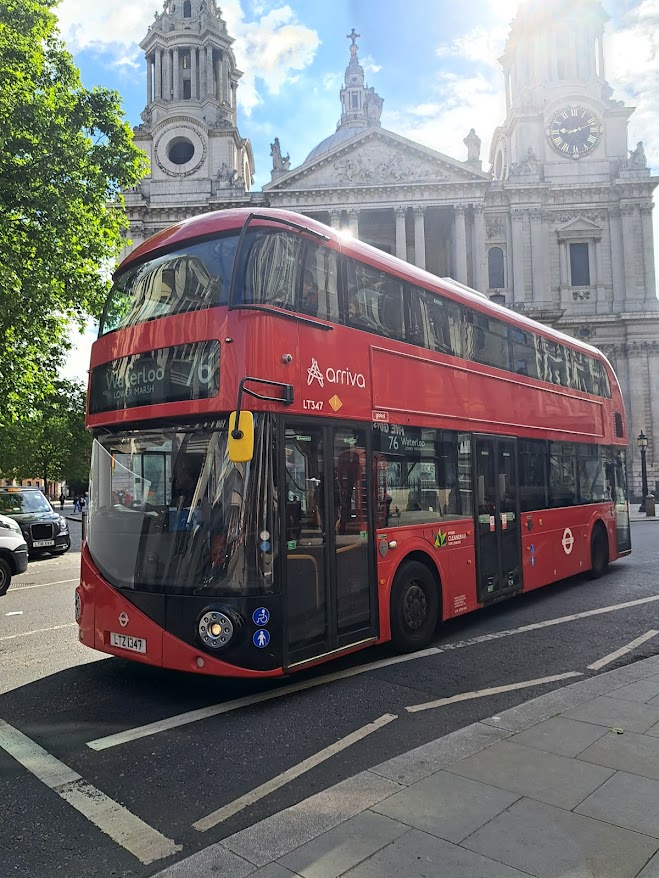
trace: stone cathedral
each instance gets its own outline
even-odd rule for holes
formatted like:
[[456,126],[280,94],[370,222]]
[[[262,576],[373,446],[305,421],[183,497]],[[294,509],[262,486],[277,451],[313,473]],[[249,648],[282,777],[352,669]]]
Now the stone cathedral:
[[495,133],[484,170],[480,139],[473,128],[464,139],[466,158],[455,159],[381,127],[382,99],[365,81],[355,30],[349,36],[349,61],[340,93],[341,115],[335,132],[320,142],[298,167],[292,167],[277,138],[271,146],[272,180],[259,192],[251,191],[255,164],[250,142],[239,134],[236,119],[237,88],[240,78],[227,29],[215,0],[166,0],[141,44],[147,60],[147,103],[134,138],[151,159],[151,174],[125,195],[133,246],[171,223],[205,211],[238,206],[269,206],[293,209],[350,232],[365,241],[442,276],[451,276],[501,303],[599,347],[611,360],[622,384],[629,420],[631,493],[641,496],[640,459],[635,437],[642,431],[649,437],[647,460],[650,491],[659,479],[659,302],[656,295],[652,223],[653,191],[659,181],[648,168],[642,142],[629,149],[627,127],[633,108],[615,99],[606,79],[603,34],[607,16],[598,0],[525,0],[512,26],[501,61],[507,116]]

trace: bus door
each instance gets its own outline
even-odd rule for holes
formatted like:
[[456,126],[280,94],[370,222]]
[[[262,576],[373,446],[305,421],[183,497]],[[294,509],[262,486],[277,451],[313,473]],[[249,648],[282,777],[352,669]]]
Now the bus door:
[[377,634],[376,580],[371,497],[375,491],[367,463],[371,456],[370,437],[363,427],[317,425],[311,422],[284,421],[283,430],[283,477],[280,481],[285,491],[285,509],[282,515],[286,550],[283,554],[284,648],[284,665],[290,667],[375,638]]
[[476,436],[474,444],[475,452],[475,472],[477,575],[477,596],[479,601],[487,602],[509,593],[520,590],[522,585],[521,548],[521,532],[519,510],[516,440],[512,438],[489,436]]

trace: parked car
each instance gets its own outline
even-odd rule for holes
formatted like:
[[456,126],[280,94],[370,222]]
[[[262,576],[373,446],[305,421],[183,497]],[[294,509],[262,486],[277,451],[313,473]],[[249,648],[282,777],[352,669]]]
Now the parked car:
[[0,597],[6,593],[10,585],[12,576],[26,571],[28,564],[28,549],[20,527],[12,518],[0,515]]
[[0,492],[0,513],[15,520],[20,527],[28,547],[29,556],[33,556],[48,552],[55,554],[65,553],[70,547],[71,541],[66,518],[54,510],[50,503],[39,488],[19,487],[1,487]]

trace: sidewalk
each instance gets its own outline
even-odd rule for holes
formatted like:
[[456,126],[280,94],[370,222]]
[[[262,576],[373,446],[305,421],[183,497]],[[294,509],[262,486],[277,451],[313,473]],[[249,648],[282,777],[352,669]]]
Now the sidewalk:
[[158,873],[157,878],[336,878],[525,878],[659,878],[659,656],[578,682],[479,722],[376,766],[229,837]]

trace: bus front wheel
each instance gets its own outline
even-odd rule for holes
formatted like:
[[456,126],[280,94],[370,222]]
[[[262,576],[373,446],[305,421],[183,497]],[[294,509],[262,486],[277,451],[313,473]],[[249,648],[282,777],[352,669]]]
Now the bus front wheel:
[[591,569],[589,573],[590,577],[594,579],[601,577],[606,571],[609,561],[609,549],[606,531],[603,525],[600,524],[595,526],[591,539]]
[[0,558],[0,597],[6,594],[7,591],[11,582],[11,569],[8,562],[4,558]]
[[438,588],[433,576],[425,565],[416,561],[404,562],[396,574],[392,588],[390,606],[392,643],[399,652],[410,652],[426,646],[432,638],[437,622],[439,610],[439,599]]

